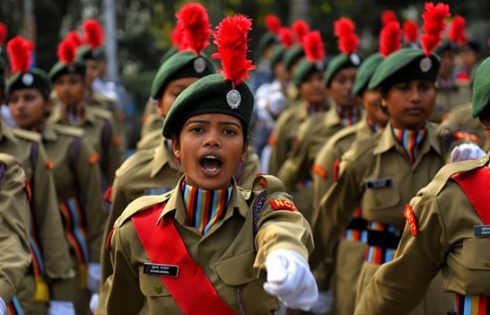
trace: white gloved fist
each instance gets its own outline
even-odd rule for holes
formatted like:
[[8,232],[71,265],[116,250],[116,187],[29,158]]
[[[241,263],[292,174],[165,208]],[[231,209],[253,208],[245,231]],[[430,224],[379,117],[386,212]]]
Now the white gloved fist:
[[318,295],[318,299],[316,303],[314,304],[310,310],[310,312],[316,315],[323,315],[327,314],[332,310],[333,306],[333,294],[332,290],[328,291],[320,291]]
[[7,308],[5,303],[3,299],[0,296],[0,315],[6,315],[7,313]]
[[468,160],[474,160],[479,159],[485,156],[486,154],[480,147],[475,144],[469,143],[465,143],[459,145],[455,147],[451,153],[451,160],[452,162],[456,162]]
[[93,293],[97,293],[99,290],[101,274],[100,264],[94,263],[89,263],[88,268],[88,283],[87,285],[89,290]]
[[265,265],[267,272],[267,282],[263,284],[265,291],[272,295],[276,296],[289,308],[307,311],[318,301],[318,289],[314,278],[307,262],[301,255],[294,251],[285,249],[274,251],[268,254],[265,261]]
[[76,314],[73,302],[69,301],[50,301],[50,303],[48,311],[48,315],[61,315],[59,314],[68,315],[76,315]]
[[90,311],[94,314],[96,313],[97,306],[99,302],[99,294],[95,293],[96,294],[92,294],[90,301],[89,306]]

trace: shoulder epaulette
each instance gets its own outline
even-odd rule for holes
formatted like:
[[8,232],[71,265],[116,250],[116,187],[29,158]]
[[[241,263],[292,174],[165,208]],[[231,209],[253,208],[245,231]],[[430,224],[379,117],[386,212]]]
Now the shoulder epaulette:
[[167,202],[171,195],[174,190],[172,190],[162,195],[146,196],[140,197],[131,202],[125,209],[123,212],[115,222],[113,227],[117,228],[124,224],[127,221],[135,214],[140,212],[151,208],[152,206]]
[[125,175],[128,171],[137,166],[145,163],[153,159],[154,154],[154,150],[138,150],[138,151],[122,163],[122,165],[117,169],[115,173],[116,177],[121,177]]
[[366,138],[360,139],[354,142],[349,150],[342,156],[342,160],[351,161],[358,159],[360,157],[365,155],[376,146],[376,139],[381,135],[377,134]]
[[64,125],[57,124],[53,124],[53,126],[52,126],[56,133],[72,137],[78,137],[78,138],[82,137],[84,133],[83,129],[76,127]]
[[7,167],[8,168],[17,164],[18,163],[16,159],[12,156],[8,154],[2,153],[0,153],[0,163],[6,165]]
[[344,139],[351,136],[355,136],[355,133],[356,135],[358,129],[358,125],[356,124],[345,128],[344,128],[337,132],[330,138],[328,142],[330,145],[334,145]]
[[95,116],[100,117],[107,120],[111,120],[113,117],[112,113],[109,111],[101,108],[93,107],[89,107],[92,112]]
[[12,131],[12,132],[16,137],[33,142],[41,142],[41,135],[37,133],[21,129],[17,128],[13,128]]

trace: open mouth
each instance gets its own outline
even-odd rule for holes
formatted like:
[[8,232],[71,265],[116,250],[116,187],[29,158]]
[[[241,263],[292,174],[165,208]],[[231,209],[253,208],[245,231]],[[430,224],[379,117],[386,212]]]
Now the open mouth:
[[202,172],[207,176],[217,176],[221,171],[223,163],[220,157],[216,155],[208,154],[201,158],[199,161],[201,168]]

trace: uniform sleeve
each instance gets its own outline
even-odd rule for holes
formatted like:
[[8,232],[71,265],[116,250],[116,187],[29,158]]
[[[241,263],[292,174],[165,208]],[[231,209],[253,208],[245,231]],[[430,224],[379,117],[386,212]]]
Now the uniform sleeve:
[[287,249],[292,250],[300,254],[307,260],[309,255],[313,249],[313,240],[310,226],[304,217],[296,208],[286,193],[276,193],[269,196],[262,209],[260,218],[258,224],[258,232],[255,240],[257,251],[257,255],[254,264],[255,268],[263,269],[266,257],[270,252],[280,249]]
[[105,156],[102,157],[101,161],[101,165],[106,177],[108,186],[111,186],[114,180],[115,172],[122,162],[123,158],[123,147],[121,143],[121,139],[125,135],[117,134],[116,133],[115,125],[113,119],[108,120],[104,123],[108,123],[107,127],[104,126],[102,138],[105,139],[102,143],[103,146],[108,146],[103,148]]
[[2,181],[0,192],[0,293],[0,297],[8,303],[16,291],[25,273],[31,262],[31,257],[29,248],[28,237],[29,217],[28,202],[24,184],[25,176],[21,167],[17,165],[9,167]]
[[110,314],[138,314],[142,306],[144,299],[139,287],[138,270],[134,268],[129,257],[131,242],[136,241],[125,237],[130,234],[121,231],[128,228],[131,223],[126,223],[128,224],[116,229],[112,237],[111,244],[111,260],[115,273],[107,278],[102,288],[100,298],[99,306],[96,313],[97,315]]
[[253,153],[254,152],[249,152],[246,159],[243,171],[237,181],[239,186],[242,187],[246,189],[250,189],[256,176],[259,171],[259,160],[257,154]]
[[[384,265],[377,271],[367,287],[356,309],[356,315],[367,314],[371,315],[382,314],[405,314],[418,305],[426,293],[433,277],[436,275],[444,262],[446,253],[448,247],[447,243],[444,220],[442,216],[437,199],[433,194],[424,195],[420,193],[411,202],[415,219],[418,224],[418,235],[413,237],[408,223],[405,228],[394,260]],[[461,211],[466,209],[458,209]]]
[[288,129],[286,123],[288,122],[284,119],[279,118],[278,122],[272,133],[273,142],[271,145],[271,154],[270,159],[269,166],[268,170],[271,175],[277,175],[282,165],[286,159],[291,147],[290,139],[288,139]]
[[320,269],[325,275],[324,283],[319,283],[320,287],[325,287],[330,282],[330,278],[334,270],[335,253],[338,242],[342,232],[348,224],[355,210],[360,204],[363,191],[359,172],[357,163],[351,162],[343,162],[347,164],[338,181],[333,183],[332,187],[328,191],[320,203],[317,221],[314,227],[314,237],[316,246],[310,261],[312,265],[313,269]]
[[99,262],[99,255],[104,225],[107,218],[100,189],[100,177],[98,164],[91,161],[91,158],[93,151],[83,139],[79,139],[80,143],[79,156],[77,157],[76,176],[85,204],[89,253],[90,261],[95,263]]

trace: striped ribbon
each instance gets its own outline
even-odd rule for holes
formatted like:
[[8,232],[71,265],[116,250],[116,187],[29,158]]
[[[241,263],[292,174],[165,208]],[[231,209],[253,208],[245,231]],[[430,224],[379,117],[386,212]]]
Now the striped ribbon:
[[15,295],[13,297],[10,303],[8,304],[7,309],[7,314],[10,315],[23,315],[23,312],[19,302]]
[[351,126],[359,121],[361,117],[361,110],[360,106],[354,106],[353,108],[342,106],[337,106],[336,110],[338,115],[339,115],[341,121],[341,125],[345,127]]
[[203,235],[207,233],[211,227],[223,217],[226,209],[231,198],[232,189],[231,185],[229,188],[221,190],[206,190],[193,187],[183,182],[182,187],[184,204],[186,206],[188,225],[192,226],[199,230]]
[[489,297],[484,295],[476,296],[465,296],[460,294],[456,294],[455,303],[455,307],[457,311],[457,315],[490,315],[490,304]]
[[75,197],[67,200],[59,204],[59,209],[61,213],[64,227],[65,235],[71,247],[75,253],[77,259],[80,277],[80,284],[82,288],[87,288],[87,268],[89,261],[89,256],[87,242],[87,237],[86,220],[81,201]]
[[37,233],[33,218],[34,217],[33,209],[31,205],[30,209],[31,215],[30,226],[30,230],[29,241],[32,259],[33,272],[35,280],[35,291],[33,299],[40,302],[45,302],[49,301],[49,291],[48,286],[44,279],[45,273],[45,268],[41,248],[37,237]]
[[81,122],[85,115],[85,112],[84,107],[80,107],[73,110],[71,111],[67,111],[66,109],[63,109],[63,114],[64,120],[68,122],[68,124],[72,126],[76,126],[80,125]]
[[376,122],[371,120],[368,120],[368,124],[370,128],[375,134],[379,132],[377,131],[381,131],[384,130],[384,126],[382,126]]
[[[368,246],[365,257],[366,261],[373,264],[380,265],[389,262],[393,260],[396,249],[380,247],[378,246]],[[368,230],[378,231],[383,232],[387,232],[394,235],[392,237],[399,237],[401,234],[401,230],[395,226],[382,224],[374,221],[368,222]]]
[[[363,243],[367,243],[368,235],[367,230],[350,229],[346,229],[343,235],[345,240],[354,241],[359,241]],[[354,213],[353,215],[353,219],[362,219],[362,210],[361,208],[357,208]]]
[[413,130],[400,129],[396,128],[392,128],[393,134],[396,140],[401,146],[401,150],[408,158],[411,163],[415,163],[417,156],[417,152],[420,148],[426,136],[427,132],[425,129],[420,129],[415,131]]

